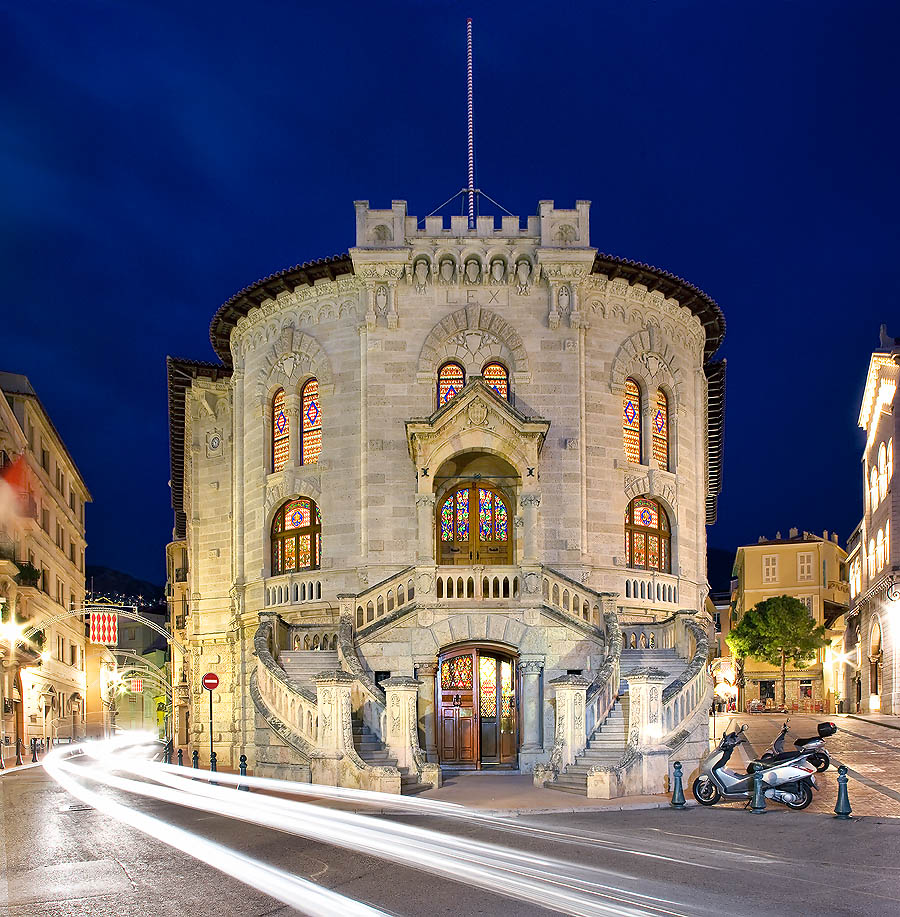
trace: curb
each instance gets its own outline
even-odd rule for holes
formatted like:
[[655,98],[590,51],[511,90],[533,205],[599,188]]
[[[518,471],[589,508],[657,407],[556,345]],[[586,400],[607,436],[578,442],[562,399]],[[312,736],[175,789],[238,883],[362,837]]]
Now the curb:
[[855,714],[844,714],[849,718],[853,719],[873,725],[895,730],[900,731],[900,725],[897,725],[867,718],[867,717]]

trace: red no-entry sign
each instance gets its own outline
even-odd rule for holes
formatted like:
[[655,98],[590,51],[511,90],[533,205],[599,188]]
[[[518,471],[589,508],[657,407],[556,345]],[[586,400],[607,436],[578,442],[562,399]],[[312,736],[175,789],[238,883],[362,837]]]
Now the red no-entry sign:
[[202,687],[210,691],[211,691],[218,687],[219,683],[219,677],[214,673],[207,673],[202,677],[201,681]]

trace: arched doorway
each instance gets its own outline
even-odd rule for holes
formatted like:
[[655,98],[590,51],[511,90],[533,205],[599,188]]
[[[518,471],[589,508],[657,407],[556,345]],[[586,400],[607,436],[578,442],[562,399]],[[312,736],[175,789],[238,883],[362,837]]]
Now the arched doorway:
[[882,634],[879,620],[873,619],[870,634],[869,663],[869,676],[870,710],[876,712],[880,709],[881,675],[883,657]]
[[464,768],[515,767],[517,763],[518,735],[517,671],[515,655],[502,649],[486,645],[454,648],[441,655],[436,683],[439,725],[438,745],[441,764]]
[[445,494],[438,509],[437,536],[439,547],[439,565],[467,564],[512,564],[512,522],[509,499],[497,488],[480,482],[457,485]]

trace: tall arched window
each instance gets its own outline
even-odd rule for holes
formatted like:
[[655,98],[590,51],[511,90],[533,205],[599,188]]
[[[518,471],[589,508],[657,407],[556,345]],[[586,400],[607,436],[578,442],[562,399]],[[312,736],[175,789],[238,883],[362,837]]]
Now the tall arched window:
[[874,465],[870,470],[870,510],[874,511],[879,502],[879,497],[878,474],[877,469]]
[[319,510],[315,503],[310,498],[300,497],[288,501],[278,510],[272,523],[271,536],[272,561],[271,568],[271,575],[319,568],[321,551],[321,518]]
[[893,468],[893,443],[892,438],[888,441],[887,452],[887,478],[889,482],[892,478]]
[[884,533],[882,529],[879,529],[877,533],[876,546],[876,571],[879,571],[883,568],[885,560],[884,551]]
[[879,499],[884,500],[887,493],[887,483],[888,479],[887,468],[887,450],[884,442],[882,442],[878,451]]
[[625,550],[628,567],[656,570],[668,574],[671,570],[670,531],[669,523],[665,510],[657,501],[647,497],[638,497],[631,501],[626,509],[625,520]]
[[465,384],[465,371],[460,364],[453,362],[447,362],[440,367],[438,374],[437,394],[438,398],[438,407],[445,405],[462,390]]
[[502,364],[498,362],[490,362],[483,367],[482,372],[482,376],[485,384],[495,391],[495,393],[505,400],[509,400],[509,376],[507,368]]
[[868,549],[867,563],[868,585],[871,586],[875,575],[875,564],[876,560],[875,547],[875,540],[870,538]]
[[652,433],[654,459],[661,470],[669,471],[669,409],[667,396],[662,389],[657,389],[655,411],[653,416]]
[[313,378],[305,383],[301,392],[301,400],[302,414],[300,450],[301,456],[301,464],[305,465],[317,463],[321,451],[322,437],[321,414],[317,379]]
[[279,471],[286,465],[289,454],[289,420],[285,408],[285,393],[283,389],[279,389],[275,394],[272,401],[272,468],[273,472]]
[[623,436],[625,453],[627,460],[640,465],[642,456],[641,433],[641,392],[636,380],[629,378],[625,381],[623,405]]

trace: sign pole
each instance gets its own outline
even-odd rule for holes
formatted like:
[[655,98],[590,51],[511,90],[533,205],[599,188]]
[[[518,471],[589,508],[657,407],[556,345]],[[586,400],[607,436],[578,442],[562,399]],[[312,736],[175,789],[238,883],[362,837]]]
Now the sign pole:
[[213,739],[213,690],[218,687],[219,683],[218,676],[214,673],[206,673],[201,680],[201,686],[209,692],[209,725],[210,747],[210,761],[212,765],[214,752]]

